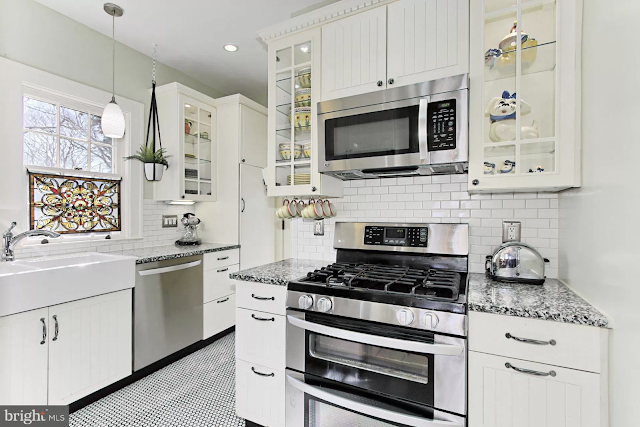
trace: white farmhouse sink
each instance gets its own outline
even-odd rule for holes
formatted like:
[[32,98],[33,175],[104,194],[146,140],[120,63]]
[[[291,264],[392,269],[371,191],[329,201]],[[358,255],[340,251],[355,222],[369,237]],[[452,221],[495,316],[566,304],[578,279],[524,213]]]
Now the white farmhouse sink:
[[84,253],[59,256],[28,259],[0,263],[0,317],[26,311],[131,288],[135,286],[135,257],[97,253]]

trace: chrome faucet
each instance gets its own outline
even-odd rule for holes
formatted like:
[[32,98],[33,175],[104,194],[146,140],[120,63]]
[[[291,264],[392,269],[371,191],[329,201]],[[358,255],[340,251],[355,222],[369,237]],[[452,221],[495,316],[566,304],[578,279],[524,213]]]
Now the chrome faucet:
[[12,222],[10,228],[3,233],[3,244],[1,257],[1,261],[13,261],[15,257],[14,252],[15,245],[24,238],[34,236],[45,236],[51,238],[57,238],[61,236],[59,233],[47,230],[29,230],[14,236],[12,232],[13,228],[18,224],[16,222]]

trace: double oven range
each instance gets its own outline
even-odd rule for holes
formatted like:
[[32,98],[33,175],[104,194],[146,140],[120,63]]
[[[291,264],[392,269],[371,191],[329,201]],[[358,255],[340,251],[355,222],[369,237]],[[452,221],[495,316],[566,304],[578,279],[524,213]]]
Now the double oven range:
[[468,280],[468,224],[453,224],[336,223],[334,245],[337,250],[337,262],[309,273],[303,278],[289,282],[287,296],[286,427],[355,427],[410,426],[423,427],[466,426],[467,398],[467,315],[466,292]]

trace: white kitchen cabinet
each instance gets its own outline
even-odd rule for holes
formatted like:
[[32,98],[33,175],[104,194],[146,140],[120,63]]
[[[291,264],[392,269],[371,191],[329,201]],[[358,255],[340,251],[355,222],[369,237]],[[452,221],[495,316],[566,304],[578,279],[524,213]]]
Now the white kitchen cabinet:
[[469,192],[557,191],[581,185],[580,150],[580,117],[582,0],[553,1],[497,0],[471,1],[470,17],[470,67],[469,146],[470,151],[469,174]]
[[386,7],[380,7],[324,25],[322,31],[322,101],[376,91],[385,88],[387,72],[387,57],[386,52],[387,36]]
[[[476,352],[469,351],[469,425],[477,427],[598,427],[607,425],[601,423],[600,378],[598,374]],[[553,372],[555,376],[540,376],[518,372],[511,368],[506,368],[507,363],[514,367],[546,374]]]
[[131,290],[126,290],[49,307],[49,370],[48,405],[66,405],[94,392],[131,374],[132,370],[132,307]]
[[0,318],[0,405],[67,405],[131,374],[132,366],[132,290],[129,289]]
[[264,169],[267,165],[267,128],[268,124],[266,115],[241,103],[240,108],[240,159],[241,163]]
[[203,270],[203,280],[204,284],[203,291],[203,302],[207,303],[232,294],[235,294],[235,281],[228,276],[231,274],[239,271],[239,264],[233,264],[235,265],[223,266],[210,270]]
[[217,180],[217,153],[216,140],[217,118],[213,99],[178,83],[171,83],[156,88],[156,93],[162,142],[162,147],[166,148],[170,166],[164,173],[162,180],[154,182],[154,199],[159,200],[190,200],[198,202],[216,200]]
[[203,309],[203,318],[204,322],[203,329],[203,339],[207,339],[234,326],[236,322],[235,315],[235,294],[231,294],[206,303],[205,302]]
[[48,320],[48,308],[42,308],[0,318],[0,405],[47,405],[47,380],[49,335]]
[[236,411],[238,416],[258,424],[271,427],[284,426],[285,401],[286,329],[286,287],[253,282],[237,281],[236,320]]
[[403,0],[387,5],[387,11],[387,88],[407,85],[468,73],[469,69],[469,0]]
[[286,363],[285,359],[286,341],[286,316],[284,316],[238,308],[236,312],[236,357],[243,360],[260,364],[267,367],[284,371]]
[[283,371],[279,371],[269,368],[237,359],[236,364],[236,413],[240,417],[263,426],[274,427],[284,427],[285,423],[285,375]]
[[242,164],[240,168],[240,192],[241,196],[240,205],[240,243],[241,247],[240,258],[240,266],[242,270],[270,263],[275,261],[275,246],[274,199],[268,197],[261,169],[253,166]]
[[316,28],[272,41],[268,45],[268,81],[269,93],[267,177],[268,196],[273,197],[299,196],[306,197],[343,197],[343,182],[332,177],[319,173],[317,161],[318,149],[316,106],[321,97],[320,86],[321,67],[320,54],[321,28]]

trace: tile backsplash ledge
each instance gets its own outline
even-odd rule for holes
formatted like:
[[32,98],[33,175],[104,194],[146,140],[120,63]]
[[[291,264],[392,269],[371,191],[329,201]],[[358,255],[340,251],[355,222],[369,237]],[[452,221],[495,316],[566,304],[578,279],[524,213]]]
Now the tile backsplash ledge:
[[143,239],[122,241],[114,240],[103,240],[79,241],[72,244],[57,244],[53,241],[46,245],[21,245],[16,248],[16,257],[21,258],[56,255],[68,253],[87,252],[108,252],[171,245],[184,233],[184,228],[180,225],[176,228],[162,228],[162,215],[177,215],[179,220],[187,212],[195,213],[194,205],[168,205],[163,202],[145,199],[143,209]]
[[325,236],[313,236],[313,220],[291,219],[291,254],[292,258],[317,259],[333,262],[337,256],[333,246],[334,223],[340,221],[383,222],[419,222],[468,223],[470,227],[470,272],[484,273],[485,258],[502,244],[502,221],[507,220],[522,221],[522,240],[538,249],[542,255],[551,261],[547,265],[546,275],[550,278],[558,278],[558,193],[532,193],[470,194],[466,191],[468,176],[465,174],[349,181],[344,182],[344,198],[332,200],[339,212],[337,217],[325,221]]

